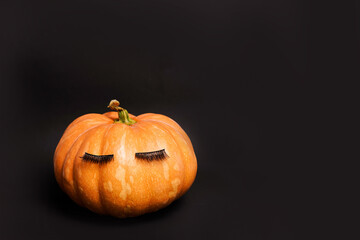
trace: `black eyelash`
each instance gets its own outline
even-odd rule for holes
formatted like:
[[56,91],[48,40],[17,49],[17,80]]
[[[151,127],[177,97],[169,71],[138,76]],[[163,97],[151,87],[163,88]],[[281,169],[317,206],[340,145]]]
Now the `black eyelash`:
[[96,155],[90,154],[85,152],[85,153],[81,158],[85,161],[93,162],[94,163],[101,164],[109,162],[112,160],[114,155]]
[[161,150],[150,152],[145,152],[135,153],[135,158],[143,160],[151,161],[156,160],[163,160],[169,157],[166,153],[164,148]]

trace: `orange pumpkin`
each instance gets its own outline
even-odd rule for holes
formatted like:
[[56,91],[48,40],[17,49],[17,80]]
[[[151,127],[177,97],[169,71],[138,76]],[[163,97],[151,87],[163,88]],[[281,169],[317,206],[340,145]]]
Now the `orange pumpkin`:
[[102,114],[86,114],[73,121],[67,128],[57,146],[54,156],[54,170],[56,179],[61,188],[78,204],[100,214],[107,214],[121,218],[137,216],[146,213],[156,211],[166,206],[183,195],[191,186],[195,178],[197,170],[197,160],[190,139],[181,127],[173,120],[163,115],[148,113],[137,116],[131,115],[124,109],[120,107],[118,100],[111,100],[109,107],[113,111]]

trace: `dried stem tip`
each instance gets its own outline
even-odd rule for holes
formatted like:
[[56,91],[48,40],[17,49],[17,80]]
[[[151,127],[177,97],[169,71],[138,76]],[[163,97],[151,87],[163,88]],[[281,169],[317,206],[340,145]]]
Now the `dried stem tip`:
[[136,121],[130,118],[129,114],[128,114],[127,110],[119,106],[121,104],[116,99],[112,99],[114,100],[111,100],[108,106],[111,110],[114,110],[118,112],[119,117],[120,118],[114,121],[117,123],[123,123],[128,125],[132,125],[132,124],[136,123]]

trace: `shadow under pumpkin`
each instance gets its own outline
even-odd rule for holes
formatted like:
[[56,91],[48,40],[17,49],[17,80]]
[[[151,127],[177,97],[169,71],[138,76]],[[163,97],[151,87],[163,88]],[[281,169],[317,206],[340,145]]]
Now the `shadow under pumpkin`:
[[87,209],[76,204],[61,190],[56,181],[53,170],[42,170],[39,178],[40,182],[40,197],[43,205],[44,205],[51,210],[53,210],[58,214],[74,219],[81,221],[88,222],[92,222],[97,224],[101,223],[105,224],[114,223],[119,224],[117,223],[127,224],[150,221],[163,218],[168,217],[177,211],[179,211],[184,203],[186,197],[184,196],[170,204],[170,205],[153,213],[149,213],[136,217],[121,219],[106,215],[101,215],[94,213]]

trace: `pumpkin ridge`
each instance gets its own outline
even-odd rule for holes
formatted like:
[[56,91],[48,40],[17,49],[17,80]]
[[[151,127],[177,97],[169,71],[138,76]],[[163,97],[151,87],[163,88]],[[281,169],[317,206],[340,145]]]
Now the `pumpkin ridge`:
[[[72,164],[73,166],[73,173],[72,171],[74,181],[73,186],[78,199],[81,201],[82,205],[82,206],[86,207],[86,205],[82,203],[84,202],[83,199],[86,201],[87,199],[81,193],[80,188],[78,183],[78,179],[76,179],[75,175],[76,171],[74,171],[74,166],[76,163],[75,161],[78,159],[75,159]],[[77,156],[81,155],[79,153],[84,145],[84,144],[88,142],[85,139],[89,138],[87,137],[89,136],[84,136],[85,138],[84,140],[81,144],[77,150],[76,156]],[[102,127],[108,124],[103,124],[91,129],[94,130],[98,127]],[[92,211],[97,212],[102,212],[100,208],[100,211],[98,211],[98,209],[95,209]],[[92,133],[89,131],[87,131],[86,135],[87,134]],[[111,124],[110,126],[112,126]]]
[[[196,156],[194,151],[193,146],[190,140],[190,139],[186,133],[181,127],[181,126],[176,123],[175,121],[170,118],[168,118],[176,124],[179,129],[178,129],[171,125],[166,122],[156,119],[147,119],[142,121],[152,121],[161,123],[166,125],[170,127],[180,134],[183,137],[187,144],[190,149],[192,150],[193,156],[196,160]],[[160,115],[159,113],[158,115]],[[163,116],[162,114],[161,116]],[[179,131],[180,130],[182,131]]]
[[[190,147],[188,143],[182,134],[176,129],[172,126],[164,122],[148,119],[145,121],[150,121],[158,124],[161,126],[162,126],[169,132],[171,136],[175,141],[179,149],[181,149],[181,148],[177,139],[171,131],[175,131],[175,133],[179,134],[179,136],[183,138],[185,143],[189,150],[189,152],[192,152],[193,154],[194,159],[196,160],[196,157],[191,144]],[[180,197],[186,192],[189,187],[188,186],[185,190],[184,185],[185,187],[187,183],[185,181],[186,176],[185,173],[187,171],[184,171],[183,174],[182,185],[181,183],[182,190],[181,190],[176,198],[176,199]],[[184,168],[187,168],[188,167],[186,162],[184,162],[185,156],[182,150],[180,153],[183,157],[181,158],[183,159],[182,162],[184,166]],[[192,184],[193,183],[189,184],[191,186]],[[170,127],[171,130],[169,130]],[[194,180],[193,178],[193,180],[192,183]]]
[[[172,127],[166,124],[161,124],[163,123],[159,122],[153,120],[154,123],[162,128],[162,130],[163,130],[170,134],[170,135],[172,139],[175,143],[178,149],[181,149],[177,140],[173,133],[168,128],[168,127]],[[185,183],[185,175],[186,174],[182,173],[181,188],[182,189],[181,192],[180,191],[175,195],[179,195],[174,199],[176,199],[183,194],[183,187]],[[179,151],[182,157],[181,159],[184,159],[185,157],[183,151]],[[175,130],[177,134],[178,133],[180,137],[184,137],[181,134],[174,129],[173,128],[171,129]],[[185,169],[185,165],[183,161],[182,162],[182,163]],[[180,192],[182,194],[179,194]]]
[[[102,177],[103,175],[101,170],[100,168],[98,172],[99,176],[98,183],[98,188],[99,200],[102,212],[106,214],[108,214],[108,212],[106,208],[106,204],[103,203],[105,203],[103,198],[102,191],[99,190],[102,188],[101,184],[103,181]],[[114,124],[111,124],[109,128],[106,131],[103,136],[101,143],[101,152],[103,155],[104,151],[104,143],[105,145],[107,135],[112,128],[113,128]],[[114,161],[115,159],[115,154],[114,156]]]
[[[148,122],[148,121],[160,123],[167,126],[172,128],[175,131],[181,136],[182,136],[187,144],[187,146],[191,148],[192,150],[193,148],[192,144],[188,144],[190,143],[188,142],[192,143],[186,139],[188,138],[188,136],[183,134],[183,133],[173,126],[163,121],[156,119],[157,120],[153,119],[145,119],[141,121]],[[185,131],[184,133],[186,134]]]
[[[107,122],[96,120],[97,121],[92,120],[90,121],[89,117],[91,117],[99,114],[87,114],[88,118],[81,118],[81,117],[78,118],[70,124],[70,129],[68,126],[67,128],[63,134],[63,135],[59,141],[55,150],[54,157],[54,167],[56,179],[59,184],[60,187],[63,188],[62,181],[62,170],[64,161],[66,157],[66,150],[71,148],[77,138],[78,137],[84,133],[85,131],[90,130],[90,128],[94,127]],[[82,129],[83,130],[78,132],[77,131],[77,127],[80,123]],[[75,124],[73,123],[77,121],[77,120],[81,120]],[[77,133],[74,134],[74,132],[77,132]]]
[[[125,217],[127,215],[122,211],[124,210],[118,206],[124,206],[128,200],[127,186],[124,187],[123,182],[120,178],[116,177],[117,169],[126,170],[124,174],[124,179],[128,174],[128,161],[129,155],[126,150],[127,148],[127,142],[131,142],[129,138],[132,128],[126,125],[122,124],[114,123],[113,126],[114,126],[107,134],[106,141],[102,144],[108,147],[103,151],[108,151],[112,150],[114,155],[114,161],[101,167],[98,180],[100,185],[99,190],[101,197],[104,213],[115,216]],[[109,181],[112,185],[113,191],[108,191],[104,185],[104,183],[108,183]],[[126,193],[126,199],[121,199],[123,189]],[[114,136],[118,136],[120,137],[114,140]],[[110,173],[108,172],[114,172],[114,176]],[[123,152],[126,155],[122,155]]]
[[[142,116],[146,118],[144,119],[141,120],[144,121],[154,121],[163,123],[171,127],[180,133],[191,147],[193,148],[190,139],[186,133],[177,122],[170,118],[164,115],[160,114],[151,113],[147,113],[139,116],[139,117]],[[172,123],[175,125],[170,124],[167,122],[162,120],[161,118],[164,118],[168,120]],[[157,117],[155,118],[157,119],[152,119],[151,117]],[[150,118],[148,118],[146,117],[150,117]],[[157,118],[161,117],[160,118],[160,119]]]
[[83,133],[79,134],[74,141],[70,147],[67,151],[65,158],[62,165],[61,173],[61,177],[62,181],[61,180],[61,185],[64,186],[63,180],[64,182],[64,167],[69,158],[69,154],[72,148],[82,135],[86,134],[87,133],[91,130],[96,128],[100,126],[108,124],[108,123],[104,124],[103,124],[95,126],[85,130]]
[[[88,117],[84,119],[80,119],[82,120],[75,123],[77,124],[72,125],[76,120],[73,122],[71,124],[64,132],[65,138],[63,138],[59,141],[63,141],[65,140],[69,137],[72,135],[70,135],[66,136],[65,134],[71,130],[79,124],[87,121],[90,122],[99,122],[99,124],[105,124],[105,122],[103,123],[100,122],[104,122],[102,121],[106,119],[107,120],[106,118],[101,121],[99,120],[101,119],[97,119],[95,120],[91,118],[89,118],[95,115],[97,117],[102,116],[104,115],[98,114],[88,114],[87,113]],[[111,123],[110,121],[109,123]]]
[[[150,206],[151,206],[151,203],[156,202],[156,196],[153,195],[155,194],[151,194],[151,196],[148,200],[148,201],[147,205]],[[148,135],[148,131],[149,133],[150,131],[153,139],[157,139],[156,135],[151,129],[149,132],[149,128],[147,127],[145,127],[145,133],[146,131]],[[159,148],[157,141],[155,141],[156,143],[157,148]],[[150,188],[153,186],[149,186],[152,184],[147,183],[149,184],[148,187]],[[155,211],[157,210],[152,210]],[[155,202],[154,200],[155,198]],[[154,208],[153,206],[152,208]]]

